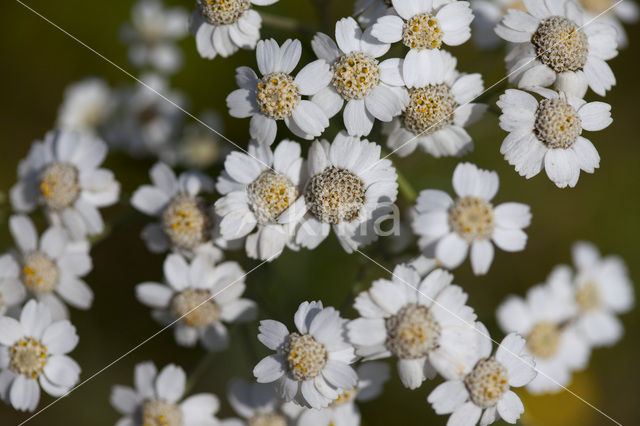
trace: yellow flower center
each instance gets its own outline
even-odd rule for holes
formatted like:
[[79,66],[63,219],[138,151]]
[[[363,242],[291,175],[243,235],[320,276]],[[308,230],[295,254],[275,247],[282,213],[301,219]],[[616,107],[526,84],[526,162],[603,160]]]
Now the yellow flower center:
[[261,110],[266,116],[275,120],[281,120],[290,116],[295,108],[299,104],[301,98],[298,87],[290,75],[282,72],[276,72],[264,76],[258,83],[256,92],[258,104]]
[[249,0],[198,0],[198,7],[202,15],[210,24],[217,25],[229,25],[234,23],[250,8],[250,4]]
[[597,309],[602,306],[602,301],[599,290],[597,286],[594,282],[588,282],[579,288],[576,293],[576,300],[580,309],[585,312]]
[[43,369],[47,362],[48,358],[47,348],[34,338],[30,337],[26,337],[12,345],[9,349],[9,366],[15,373],[20,374],[32,379],[36,379],[42,373]]
[[393,316],[387,318],[385,323],[387,332],[386,347],[399,358],[408,359],[415,359],[425,357],[431,351],[437,348],[441,332],[441,326],[432,315],[427,307],[419,304],[407,304],[402,308]]
[[333,76],[332,83],[335,89],[347,100],[358,99],[362,99],[369,95],[380,82],[380,78],[379,61],[368,54],[361,52],[355,52],[343,56],[337,60],[333,67]]
[[411,49],[423,50],[426,49],[438,49],[442,46],[443,33],[435,16],[428,13],[422,13],[411,18],[404,23],[403,30],[403,43]]
[[152,400],[145,403],[143,407],[142,422],[142,426],[182,426],[182,414],[179,407],[173,404],[160,400]]
[[471,372],[465,377],[464,382],[473,403],[482,408],[488,408],[496,405],[509,388],[508,381],[508,374],[506,368],[499,362],[492,358],[488,358],[479,361]]
[[307,334],[303,335],[296,333],[290,334],[284,347],[284,352],[289,366],[289,370],[294,379],[301,381],[309,380],[319,375],[327,362],[328,357],[327,352],[323,344],[317,342],[313,336]]
[[43,201],[46,206],[55,210],[61,210],[72,205],[76,200],[80,194],[81,189],[78,180],[78,172],[75,166],[67,163],[55,163],[48,166],[42,173],[40,183],[40,190]]
[[211,298],[211,294],[208,290],[196,289],[187,289],[176,295],[172,301],[172,310],[177,317],[182,317],[182,321],[191,326],[199,328],[213,324],[219,321],[220,317],[220,308],[216,302]]
[[32,292],[37,293],[45,293],[53,291],[58,284],[59,276],[59,270],[56,264],[46,255],[39,251],[33,251],[25,254],[23,261],[22,276],[25,287]]
[[404,122],[406,127],[416,135],[429,134],[433,133],[447,126],[452,122],[456,105],[456,101],[448,85],[444,84],[438,84],[420,88],[409,88],[410,102],[404,113]]
[[536,116],[535,126],[534,130],[539,139],[552,149],[568,149],[573,145],[582,132],[582,122],[575,108],[569,104],[566,100],[559,98],[553,99],[544,99],[540,101]]
[[247,186],[247,193],[249,204],[259,223],[272,223],[298,198],[298,192],[296,187],[287,176],[268,170],[261,173],[259,177]]
[[211,226],[211,221],[204,204],[204,200],[186,195],[177,195],[165,209],[162,215],[162,220],[163,228],[165,232],[174,246],[181,249],[193,250],[199,245],[209,240],[209,233]]
[[561,331],[559,327],[552,323],[548,322],[540,322],[534,326],[527,339],[527,346],[533,355],[540,358],[549,358],[555,355],[560,346],[561,340]]
[[310,181],[306,190],[305,198],[312,214],[325,223],[336,224],[343,222],[350,222],[356,219],[365,203],[365,186],[362,180],[350,171],[333,167],[327,168],[321,173],[314,176]]
[[484,240],[490,238],[494,230],[495,222],[493,208],[491,204],[477,197],[465,197],[457,200],[455,204],[451,207],[449,215],[449,223],[452,229],[462,238],[470,242],[478,240]]

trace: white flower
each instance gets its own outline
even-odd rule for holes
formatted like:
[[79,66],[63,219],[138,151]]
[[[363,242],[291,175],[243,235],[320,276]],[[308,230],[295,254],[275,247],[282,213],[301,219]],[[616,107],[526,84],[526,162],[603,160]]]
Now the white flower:
[[386,43],[401,42],[410,49],[406,56],[403,71],[406,81],[409,73],[417,72],[427,65],[444,45],[455,46],[461,45],[471,37],[470,24],[474,18],[468,1],[436,0],[391,0],[397,14],[389,14],[378,19],[372,27],[371,34],[380,41]]
[[246,420],[246,426],[293,426],[303,408],[290,402],[286,402],[276,394],[273,384],[254,383],[250,384],[243,380],[237,379],[233,379],[229,387],[228,399],[232,407],[236,413]]
[[74,130],[88,132],[98,132],[109,116],[114,107],[114,100],[109,86],[103,79],[95,78],[88,78],[72,84],[65,89],[63,102],[58,111],[57,124],[58,128],[64,130]]
[[263,144],[250,143],[247,154],[240,152],[232,152],[225,161],[225,171],[219,176],[216,189],[224,196],[215,202],[215,212],[222,218],[219,226],[221,236],[224,240],[231,241],[246,237],[245,249],[249,257],[265,260],[272,260],[281,253],[286,245],[296,248],[292,240],[294,236],[296,223],[278,224],[278,218],[292,208],[296,200],[301,197],[301,175],[303,160],[300,155],[301,149],[298,143],[286,140],[281,142],[273,152],[269,147]]
[[[200,120],[206,124],[205,126],[198,122],[188,123],[184,127],[177,152],[177,163],[183,165],[188,168],[204,169],[212,166],[225,156],[229,150],[227,145],[223,144],[220,135],[224,133],[224,121],[217,112],[210,110],[206,110],[200,116]],[[219,133],[214,133],[211,128],[216,130]]]
[[246,287],[244,280],[245,273],[237,263],[229,261],[215,265],[210,256],[203,254],[196,255],[190,264],[180,254],[169,254],[164,263],[164,273],[166,284],[151,282],[140,283],[136,287],[136,296],[140,302],[154,309],[152,316],[161,324],[173,324],[176,342],[180,345],[190,347],[195,345],[199,339],[208,351],[220,351],[226,349],[229,341],[226,323],[244,322],[254,319],[256,312],[256,303],[248,299],[240,298]]
[[353,388],[357,381],[356,371],[350,366],[356,359],[353,346],[346,342],[343,334],[345,321],[338,311],[331,307],[323,308],[322,302],[303,302],[296,312],[294,319],[297,331],[290,334],[285,324],[272,320],[264,320],[260,322],[258,339],[267,347],[277,352],[264,358],[254,368],[253,373],[259,383],[268,383],[275,382],[276,391],[287,401],[293,401],[300,405],[312,408],[324,408],[345,391]]
[[590,354],[589,345],[570,321],[574,317],[576,312],[573,300],[574,294],[571,284],[571,270],[564,265],[555,268],[548,278],[546,284],[533,287],[527,292],[526,300],[512,295],[499,306],[496,313],[499,326],[506,333],[515,332],[527,338],[526,353],[534,356],[538,374],[536,378],[527,385],[527,389],[534,394],[559,391],[570,382],[572,371],[586,368]]
[[167,365],[158,373],[155,365],[151,361],[136,364],[134,374],[134,380],[135,388],[119,385],[113,386],[110,398],[111,405],[123,416],[115,425],[120,426],[166,425],[199,426],[203,425],[220,426],[225,423],[215,417],[220,405],[217,397],[209,393],[196,394],[183,399],[186,383],[186,375],[183,369],[173,364]]
[[31,300],[23,307],[18,320],[10,317],[0,317],[0,396],[17,410],[34,411],[40,400],[40,387],[52,397],[62,397],[79,382],[80,366],[67,355],[75,348],[79,340],[74,326],[67,320],[52,322],[51,314],[46,305]]
[[142,231],[142,236],[150,251],[158,254],[170,249],[191,257],[194,253],[206,251],[210,252],[215,261],[221,258],[221,252],[212,245],[213,219],[211,210],[202,197],[201,192],[213,192],[213,181],[206,175],[194,172],[184,172],[178,178],[166,164],[158,162],[152,167],[149,173],[153,185],[143,185],[135,191],[131,199],[131,203],[137,210],[159,219],[157,223],[148,224]]
[[356,0],[354,7],[353,16],[358,16],[357,21],[366,28],[376,22],[378,18],[388,13],[391,6],[391,0]]
[[640,9],[634,0],[578,0],[584,9],[588,19],[592,19],[596,18],[601,22],[609,24],[615,27],[618,37],[618,44],[620,48],[624,48],[628,46],[628,37],[622,24],[633,24],[637,23],[640,17]]
[[477,358],[477,339],[474,321],[476,316],[472,308],[465,305],[468,296],[459,286],[451,284],[453,278],[451,274],[440,269],[433,271],[423,280],[412,267],[401,264],[395,267],[391,280],[381,279],[374,282],[369,290],[358,294],[354,306],[361,317],[350,322],[347,326],[349,340],[356,346],[356,353],[368,360],[394,356],[398,358],[397,366],[400,379],[406,388],[417,389],[425,379],[435,377],[436,371],[448,379],[455,379],[469,372]]
[[475,44],[481,49],[492,49],[497,47],[504,42],[495,32],[495,28],[500,22],[509,9],[526,10],[522,0],[470,0],[471,6],[474,15],[474,19],[472,23],[472,38]]
[[161,72],[168,73],[176,72],[183,64],[183,56],[181,51],[174,42],[185,37],[188,31],[187,21],[188,17],[186,11],[181,7],[167,8],[158,0],[139,0],[134,5],[131,12],[131,22],[124,25],[121,30],[122,39],[130,45],[128,54],[130,62],[136,67],[141,68],[149,66]]
[[385,54],[389,49],[389,44],[379,42],[371,36],[371,29],[363,33],[355,20],[349,17],[339,20],[334,28],[337,44],[330,37],[319,32],[312,41],[312,48],[317,56],[331,65],[331,85],[318,92],[312,99],[324,110],[328,117],[332,117],[340,111],[344,102],[347,102],[343,115],[344,124],[348,133],[354,136],[367,136],[371,131],[376,118],[386,123],[399,114],[408,102],[407,93],[400,78],[401,60],[396,58],[380,62],[377,58]]
[[17,308],[17,305],[23,302],[27,293],[22,281],[19,266],[12,254],[0,255],[0,316],[4,315],[9,309]]
[[275,139],[277,131],[277,121],[282,120],[295,135],[308,140],[321,135],[330,123],[327,116],[317,104],[301,97],[314,95],[327,86],[331,80],[330,66],[320,59],[308,64],[300,70],[295,78],[291,74],[299,62],[301,54],[301,45],[299,40],[287,40],[280,47],[274,39],[259,41],[256,51],[257,64],[262,76],[260,79],[251,68],[243,66],[236,69],[236,82],[240,88],[232,92],[226,99],[230,115],[239,118],[251,117],[250,126],[250,136],[260,143],[271,144]]
[[576,322],[577,329],[592,346],[610,346],[617,342],[622,336],[624,329],[616,314],[628,312],[634,306],[634,290],[624,261],[617,256],[612,256],[601,257],[596,247],[589,243],[579,242],[573,245],[573,262],[578,271],[575,280],[575,295],[578,311]]
[[509,88],[500,98],[497,104],[501,108],[500,127],[510,133],[503,142],[500,151],[521,176],[528,178],[535,176],[544,168],[549,178],[559,187],[574,187],[578,182],[581,170],[591,174],[599,167],[600,157],[592,143],[581,135],[583,130],[598,131],[608,127],[613,121],[610,114],[611,105],[601,102],[588,102],[563,93],[545,91],[545,98],[539,101],[529,93]]
[[76,308],[86,310],[92,306],[94,296],[90,287],[80,278],[88,274],[92,268],[92,261],[89,255],[90,246],[88,242],[70,240],[62,227],[50,226],[39,239],[34,224],[26,215],[15,215],[10,218],[10,231],[19,250],[2,257],[4,283],[9,284],[20,283],[23,289],[18,293],[24,295],[24,290],[48,307],[54,320],[69,318],[69,312],[64,302]]
[[479,422],[483,426],[490,424],[501,418],[508,423],[515,424],[525,409],[519,397],[509,388],[526,386],[536,376],[535,363],[524,349],[526,343],[524,339],[515,333],[508,334],[500,344],[494,356],[491,356],[492,342],[484,325],[478,323],[478,331],[482,336],[482,342],[479,353],[479,360],[467,375],[459,379],[446,381],[434,389],[428,398],[437,414],[451,414],[447,424],[473,426]]
[[100,234],[104,229],[104,223],[98,208],[115,204],[119,198],[120,186],[111,171],[100,167],[107,154],[107,147],[103,141],[87,133],[68,131],[56,131],[47,133],[44,141],[34,142],[26,158],[18,164],[18,183],[11,188],[11,201],[13,208],[19,212],[29,213],[42,206],[50,222],[65,227],[74,239],[80,239],[88,235]]
[[504,203],[495,207],[490,203],[498,191],[499,179],[496,172],[483,170],[470,163],[461,163],[456,168],[453,175],[453,187],[458,197],[455,201],[445,192],[438,190],[425,190],[421,191],[416,204],[417,213],[412,224],[414,232],[420,237],[418,244],[427,257],[434,257],[449,269],[457,268],[465,259],[471,247],[470,259],[474,274],[482,275],[487,273],[494,258],[494,249],[492,241],[501,249],[509,252],[522,251],[526,245],[527,235],[522,229],[530,225],[531,217],[529,206],[514,202]]
[[481,118],[488,105],[471,103],[484,90],[481,74],[460,74],[456,69],[457,59],[446,51],[433,55],[427,65],[413,71],[403,73],[403,83],[408,89],[410,100],[401,117],[394,118],[391,123],[383,127],[383,133],[388,135],[387,144],[394,152],[401,156],[409,155],[418,146],[435,157],[448,156],[461,156],[473,149],[473,141],[464,128]]
[[389,159],[380,159],[380,146],[374,143],[340,133],[331,145],[326,141],[314,141],[310,149],[307,162],[309,179],[306,184],[304,197],[299,198],[292,209],[280,216],[279,222],[286,223],[298,220],[303,215],[297,230],[295,243],[304,247],[312,249],[318,246],[328,235],[332,227],[343,248],[349,253],[378,239],[379,222],[387,218],[393,209],[397,194],[396,172]]
[[195,37],[197,50],[202,57],[212,59],[219,55],[226,58],[236,52],[239,48],[248,49],[254,49],[260,37],[260,31],[262,19],[259,13],[251,9],[251,5],[267,6],[275,3],[279,0],[196,0],[197,10],[192,13],[190,25],[191,30]]
[[615,76],[606,61],[611,59],[617,55],[617,35],[614,27],[603,22],[588,20],[578,5],[571,0],[524,0],[526,11],[511,9],[496,28],[496,32],[501,38],[516,44],[506,57],[509,81],[521,88],[532,88],[549,86],[555,83],[556,90],[569,93],[582,99],[589,86],[596,93],[602,96],[616,83]]
[[363,364],[357,368],[358,381],[355,387],[351,390],[347,390],[329,405],[329,407],[321,409],[305,409],[300,416],[297,424],[301,426],[359,426],[361,423],[361,414],[356,402],[367,402],[373,400],[381,394],[384,383],[389,379],[389,365],[381,362],[369,362]]

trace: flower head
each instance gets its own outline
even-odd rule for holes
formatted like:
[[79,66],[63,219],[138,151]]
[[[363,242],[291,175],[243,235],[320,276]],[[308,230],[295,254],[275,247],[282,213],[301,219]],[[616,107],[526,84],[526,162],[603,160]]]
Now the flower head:
[[96,78],[89,78],[69,85],[65,90],[63,102],[58,111],[57,125],[59,129],[89,132],[98,132],[104,124],[113,110],[115,104],[115,100],[110,88],[104,80]]
[[246,426],[293,426],[297,424],[297,420],[302,408],[291,402],[284,401],[277,393],[271,384],[259,383],[249,383],[240,379],[233,379],[229,387],[228,398],[230,403],[235,412],[246,420]]

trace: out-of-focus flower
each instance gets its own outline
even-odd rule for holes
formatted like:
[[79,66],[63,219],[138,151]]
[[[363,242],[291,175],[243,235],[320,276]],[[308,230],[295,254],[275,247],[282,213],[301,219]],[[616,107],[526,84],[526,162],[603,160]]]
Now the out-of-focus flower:
[[470,163],[462,163],[457,166],[453,175],[453,187],[458,197],[455,201],[445,192],[438,190],[421,190],[416,206],[417,213],[412,225],[415,233],[420,236],[418,244],[427,257],[434,257],[446,267],[451,269],[459,266],[465,259],[470,248],[471,265],[476,275],[487,274],[494,257],[494,248],[492,242],[505,251],[513,252],[524,250],[528,236],[522,229],[530,225],[531,217],[529,206],[520,203],[508,202],[495,207],[490,203],[498,191],[499,179],[496,172],[483,170]]
[[[177,163],[189,168],[204,169],[213,165],[226,155],[229,146],[221,140],[219,134],[223,134],[224,130],[224,123],[220,116],[214,111],[207,110],[199,116],[206,125],[199,123],[190,123],[185,125],[177,149]],[[214,133],[208,126],[216,131]]]
[[259,383],[274,383],[276,391],[287,401],[293,401],[300,405],[311,408],[325,408],[346,391],[351,389],[357,384],[357,375],[354,369],[350,366],[355,360],[354,348],[344,339],[344,320],[338,311],[331,307],[323,308],[322,302],[303,302],[296,312],[294,319],[297,332],[290,333],[285,325],[275,320],[264,320],[260,322],[258,339],[267,347],[277,352],[264,358],[254,368],[253,373]]
[[79,382],[80,366],[67,354],[75,348],[79,340],[74,326],[67,320],[53,322],[50,311],[45,304],[30,299],[23,308],[18,320],[10,317],[0,317],[0,396],[17,410],[34,411],[40,400],[40,387],[52,397],[62,397]]
[[13,208],[19,212],[29,213],[41,206],[51,223],[65,227],[74,239],[81,239],[88,235],[95,235],[104,231],[104,223],[98,208],[115,204],[119,198],[120,186],[109,169],[99,168],[107,154],[107,146],[102,140],[88,133],[69,131],[54,131],[46,134],[44,141],[34,142],[26,158],[19,163],[18,172],[18,183],[13,186],[10,194]]
[[447,379],[457,379],[470,371],[477,359],[477,332],[474,327],[476,316],[472,308],[465,305],[467,296],[459,286],[451,284],[454,276],[438,268],[422,280],[416,270],[409,266],[402,264],[395,267],[391,280],[381,279],[374,282],[369,290],[359,294],[353,305],[361,317],[349,322],[347,326],[349,340],[355,345],[357,354],[368,360],[396,356],[400,379],[406,388],[417,389],[424,380],[434,378],[437,372]]
[[89,78],[69,85],[65,90],[63,102],[58,111],[57,128],[64,130],[72,130],[97,133],[100,130],[113,110],[115,105],[111,90],[107,83],[103,80],[98,78]]
[[314,95],[327,86],[331,80],[330,66],[324,60],[317,60],[308,64],[299,71],[295,78],[291,74],[299,62],[302,51],[300,41],[288,39],[280,47],[274,39],[260,41],[257,46],[256,53],[258,67],[262,76],[260,79],[251,68],[243,66],[236,69],[236,82],[240,88],[232,92],[226,99],[230,115],[239,118],[251,117],[250,126],[251,137],[259,143],[270,144],[275,141],[277,130],[277,121],[283,120],[289,129],[297,136],[310,140],[321,135],[330,123],[327,116],[317,104],[301,97]]
[[121,37],[129,45],[129,60],[134,66],[139,68],[150,67],[157,71],[164,73],[174,73],[182,67],[183,59],[181,50],[176,46],[175,42],[185,37],[188,32],[188,16],[185,10],[179,7],[165,8],[162,2],[157,0],[139,0],[134,5],[131,12],[131,22],[124,25],[121,30]]
[[246,420],[245,426],[294,426],[296,420],[303,408],[291,402],[285,402],[282,398],[277,395],[273,385],[260,383],[249,383],[240,379],[233,379],[229,387],[228,398],[230,403],[236,413]]
[[610,105],[602,102],[588,102],[564,93],[545,90],[543,99],[539,101],[532,95],[516,89],[509,89],[500,98],[497,104],[501,109],[500,124],[501,128],[510,133],[503,142],[500,151],[521,176],[528,178],[535,176],[544,168],[549,178],[560,188],[573,187],[577,184],[581,170],[591,174],[599,167],[600,159],[598,152],[591,142],[582,135],[583,130],[598,131],[608,127],[612,122]]
[[20,269],[12,254],[0,255],[0,316],[5,315],[6,312],[24,301],[27,293],[21,279]]
[[497,47],[504,42],[495,32],[496,25],[500,23],[507,11],[510,9],[526,10],[524,5],[523,0],[470,0],[471,6],[474,15],[474,19],[472,23],[472,40],[480,49],[492,49]]
[[354,7],[354,11],[353,16],[357,16],[358,22],[365,27],[369,27],[376,22],[378,18],[387,14],[392,5],[391,0],[356,0]]
[[377,58],[385,54],[389,49],[389,44],[379,42],[371,36],[371,30],[363,32],[352,17],[340,19],[335,25],[335,34],[337,45],[327,34],[317,33],[312,42],[312,47],[317,57],[331,65],[332,77],[331,84],[316,94],[312,99],[324,110],[328,117],[332,117],[338,113],[346,100],[343,118],[345,128],[351,136],[366,136],[371,132],[375,119],[386,122],[397,116],[408,103],[407,92],[400,76],[402,65],[401,60],[396,58],[380,62]]
[[618,44],[620,48],[624,48],[628,46],[628,38],[625,30],[622,24],[633,24],[637,23],[640,17],[640,9],[634,0],[579,0],[586,13],[587,20],[597,19],[601,22],[609,24],[615,27],[618,37]]

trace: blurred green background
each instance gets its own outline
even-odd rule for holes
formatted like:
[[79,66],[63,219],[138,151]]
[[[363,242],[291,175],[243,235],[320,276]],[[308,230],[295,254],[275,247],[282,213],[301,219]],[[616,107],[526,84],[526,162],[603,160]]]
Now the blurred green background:
[[[629,28],[630,46],[611,62],[619,83],[605,100],[613,105],[614,125],[590,137],[602,156],[601,167],[594,175],[582,174],[577,189],[559,190],[542,174],[528,181],[518,176],[498,152],[504,133],[497,127],[497,116],[491,112],[470,130],[477,146],[474,152],[463,159],[499,172],[502,185],[496,202],[521,201],[531,205],[534,217],[527,250],[513,255],[498,251],[490,273],[480,278],[472,276],[468,262],[455,271],[456,281],[470,294],[470,302],[497,341],[503,338],[494,321],[494,310],[507,294],[524,294],[527,288],[544,280],[554,265],[570,262],[570,246],[578,238],[595,242],[604,253],[618,253],[626,259],[633,279],[640,277],[640,195],[638,96],[640,89],[637,67],[640,50],[640,27]],[[17,162],[27,154],[31,142],[53,127],[65,86],[89,75],[103,77],[113,86],[132,83],[130,78],[16,2],[5,1],[0,16],[3,61],[0,71],[0,189],[4,194],[15,183]],[[81,341],[72,356],[81,364],[84,380],[160,329],[150,317],[149,309],[135,301],[133,287],[143,280],[161,280],[163,256],[149,254],[138,235],[147,218],[132,211],[127,198],[137,186],[148,181],[147,172],[153,160],[133,160],[116,153],[106,161],[122,184],[124,196],[120,204],[103,211],[107,221],[119,223],[108,238],[93,248],[94,270],[86,279],[95,292],[95,304],[90,311],[71,311]],[[357,254],[346,255],[332,237],[314,251],[285,252],[279,259],[248,276],[248,296],[260,301],[260,318],[278,318],[290,326],[296,307],[303,300],[323,299],[325,304],[343,308],[345,316],[355,316],[350,304],[354,292],[387,273]],[[173,362],[192,372],[205,352],[202,348],[187,349],[176,346],[171,330],[161,334],[28,423],[34,425],[70,424],[111,425],[119,418],[108,402],[112,384],[131,384],[134,364],[150,359],[160,366]],[[640,370],[635,364],[640,358],[639,314],[637,310],[623,317],[627,335],[613,348],[594,350],[589,369],[576,375],[570,389],[625,425],[639,424]],[[225,98],[235,87],[234,70],[239,65],[255,66],[254,52],[242,51],[228,59],[204,60],[197,55],[192,36],[180,42],[186,55],[185,68],[172,79],[172,86],[183,90],[191,99],[190,110],[217,109],[226,118],[226,137],[245,145],[248,137],[248,121],[226,117]],[[131,1],[89,2],[78,0],[51,1],[30,0],[26,3],[122,67],[136,73],[126,62],[126,47],[117,38],[118,27],[129,18]],[[362,407],[364,425],[444,425],[447,418],[436,416],[424,400],[435,384],[426,382],[421,389],[412,392],[401,387],[394,370],[383,397]],[[193,391],[212,391],[224,399],[228,380],[236,375],[250,380],[252,367],[267,351],[256,341],[257,323],[232,327],[231,349],[215,356],[197,382]],[[535,398],[520,391],[526,405],[525,425],[606,425],[608,420],[568,393]],[[435,188],[451,191],[450,177],[458,159],[435,160],[419,152],[406,159],[393,159],[416,189]],[[313,0],[283,0],[267,9],[270,14],[295,17],[311,32],[291,33],[264,26],[262,37],[275,37],[280,43],[290,36],[302,38],[304,50],[302,63],[313,59],[308,36],[323,25]],[[462,71],[482,73],[487,86],[504,76],[502,52],[480,52],[470,43],[453,50]],[[390,253],[388,239],[364,250],[390,269],[402,258]],[[334,1],[324,10],[332,21],[351,14],[352,1]],[[17,424],[29,416],[0,404],[0,424]],[[0,228],[0,247],[4,250],[12,245],[4,215]],[[229,254],[248,270],[258,264],[237,253]],[[225,400],[220,417],[234,415]],[[416,253],[414,241],[405,255]],[[181,2],[186,9],[193,8],[192,1]],[[40,407],[53,400],[44,395]],[[408,209],[407,200],[400,199],[401,208]],[[342,124],[336,116],[333,127]],[[220,168],[209,171],[215,176]]]

